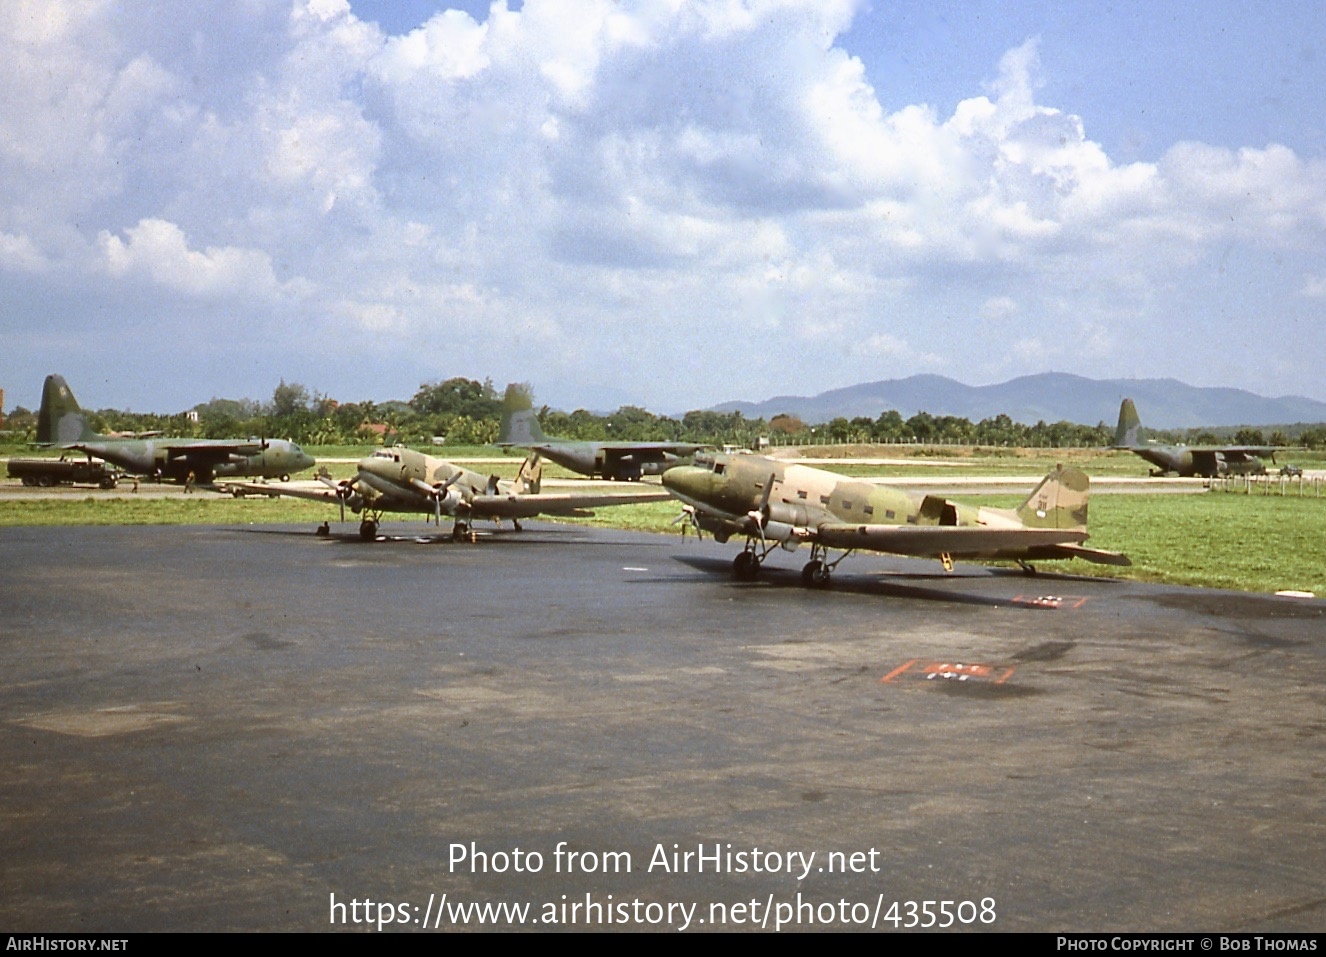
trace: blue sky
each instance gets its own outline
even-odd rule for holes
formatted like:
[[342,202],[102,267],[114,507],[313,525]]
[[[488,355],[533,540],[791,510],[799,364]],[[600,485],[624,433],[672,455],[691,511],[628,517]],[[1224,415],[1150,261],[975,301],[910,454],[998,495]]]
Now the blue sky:
[[856,3],[851,0],[712,2],[538,2],[504,5],[344,0],[254,0],[224,5],[13,0],[0,9],[0,376],[8,406],[35,404],[45,374],[63,372],[85,405],[173,411],[216,396],[266,398],[281,378],[346,401],[408,397],[423,383],[456,375],[533,383],[537,400],[565,408],[638,404],[664,412],[931,371],[977,385],[1050,369],[1097,377],[1160,377],[1326,399],[1326,122],[1326,7],[1284,1],[1267,10],[1234,3]]

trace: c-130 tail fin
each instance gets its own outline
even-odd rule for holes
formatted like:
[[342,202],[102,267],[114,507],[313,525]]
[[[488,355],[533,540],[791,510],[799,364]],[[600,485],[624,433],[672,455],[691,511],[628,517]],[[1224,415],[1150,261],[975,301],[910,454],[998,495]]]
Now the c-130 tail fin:
[[63,377],[52,373],[44,382],[42,401],[39,411],[36,440],[38,444],[60,445],[73,443],[99,437],[88,424],[86,418]]

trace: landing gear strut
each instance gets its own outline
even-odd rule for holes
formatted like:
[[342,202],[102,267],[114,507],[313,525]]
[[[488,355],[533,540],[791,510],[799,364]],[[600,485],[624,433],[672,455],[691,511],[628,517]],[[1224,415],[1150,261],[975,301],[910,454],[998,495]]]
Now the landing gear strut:
[[817,559],[813,559],[804,566],[801,576],[802,584],[809,588],[827,588],[830,583],[830,571],[823,562]]
[[835,560],[829,562],[828,549],[818,544],[811,544],[811,559],[803,568],[801,576],[804,587],[821,589],[828,588],[831,583],[831,573],[841,561],[851,554],[851,549],[845,552]]
[[754,581],[758,576],[762,558],[752,549],[747,549],[738,554],[735,558],[732,565],[734,577],[740,581]]

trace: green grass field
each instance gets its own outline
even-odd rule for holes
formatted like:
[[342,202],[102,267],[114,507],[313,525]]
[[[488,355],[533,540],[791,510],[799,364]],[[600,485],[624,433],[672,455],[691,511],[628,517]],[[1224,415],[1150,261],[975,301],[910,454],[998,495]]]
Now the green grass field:
[[[1081,573],[1149,581],[1263,592],[1294,589],[1326,596],[1326,498],[1212,492],[1192,495],[1158,494],[1094,495],[1091,502],[1091,545],[1127,553],[1135,564],[1125,570],[1083,563],[1045,563],[1044,568],[1060,567]],[[307,524],[311,529],[323,520],[338,521],[334,507],[291,499],[236,499],[210,494],[164,499],[100,498],[91,493],[84,498],[0,501],[0,526],[146,524]],[[670,501],[601,509],[592,519],[567,520],[590,525],[678,535],[679,507]],[[1017,504],[1011,497],[963,496],[967,500],[1003,506]],[[423,517],[388,516],[386,521],[426,527]]]

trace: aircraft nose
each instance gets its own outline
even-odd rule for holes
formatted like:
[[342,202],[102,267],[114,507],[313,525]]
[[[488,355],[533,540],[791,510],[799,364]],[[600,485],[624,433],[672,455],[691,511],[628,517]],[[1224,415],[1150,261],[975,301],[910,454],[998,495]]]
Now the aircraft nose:
[[676,466],[665,471],[661,478],[663,486],[680,497],[693,498],[703,496],[710,488],[712,481],[712,473],[707,470],[692,466]]

